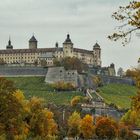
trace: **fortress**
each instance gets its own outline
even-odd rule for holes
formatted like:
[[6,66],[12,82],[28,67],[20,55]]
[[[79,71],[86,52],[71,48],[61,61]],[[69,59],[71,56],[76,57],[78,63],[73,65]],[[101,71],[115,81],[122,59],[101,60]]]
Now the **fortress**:
[[66,57],[75,57],[79,59],[84,63],[93,66],[97,66],[101,67],[101,49],[97,42],[95,45],[94,45],[92,50],[88,50],[84,49],[74,48],[74,44],[72,42],[69,34],[67,34],[67,36],[64,42],[62,47],[59,47],[58,43],[56,43],[54,48],[38,48],[38,42],[34,35],[33,35],[29,41],[29,48],[27,49],[14,49],[11,43],[11,41],[9,38],[8,44],[5,50],[0,50],[0,57],[1,63],[9,64],[34,64],[41,65],[41,61],[45,61],[47,66],[53,66],[53,61],[55,58],[59,60],[60,59]]

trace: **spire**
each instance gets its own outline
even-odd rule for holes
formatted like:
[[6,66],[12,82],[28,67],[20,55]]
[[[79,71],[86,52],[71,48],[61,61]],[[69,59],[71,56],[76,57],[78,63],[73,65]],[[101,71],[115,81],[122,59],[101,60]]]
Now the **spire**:
[[93,49],[100,49],[100,46],[97,42],[96,40],[96,43],[93,47]]
[[8,45],[11,46],[11,40],[9,35],[9,38]]
[[59,46],[58,42],[56,42],[55,47],[58,48]]
[[71,35],[67,34],[67,37],[64,43],[72,43],[71,38],[70,40],[70,36]]
[[30,42],[37,42],[37,40],[34,35],[33,33],[33,35],[29,41]]
[[12,47],[11,42],[10,35],[9,37],[8,46],[7,44],[6,49],[13,49],[13,45]]

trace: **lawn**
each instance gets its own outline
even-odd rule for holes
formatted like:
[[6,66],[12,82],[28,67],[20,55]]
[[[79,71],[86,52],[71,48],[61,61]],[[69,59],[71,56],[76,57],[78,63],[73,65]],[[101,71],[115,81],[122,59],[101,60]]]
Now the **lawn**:
[[44,82],[45,78],[46,77],[10,77],[6,79],[12,80],[15,83],[16,87],[24,92],[24,94],[28,99],[32,97],[32,96],[43,97],[46,101],[47,103],[64,104],[69,104],[71,100],[74,96],[81,95],[83,94],[79,92],[55,92],[54,89],[53,89],[48,85]]
[[132,86],[120,84],[110,84],[108,85],[107,85],[103,87],[100,88],[100,95],[104,98],[106,103],[111,104],[109,103],[114,103],[116,105],[120,108],[130,108],[131,104],[131,97],[135,95],[136,95],[137,90],[135,86]]

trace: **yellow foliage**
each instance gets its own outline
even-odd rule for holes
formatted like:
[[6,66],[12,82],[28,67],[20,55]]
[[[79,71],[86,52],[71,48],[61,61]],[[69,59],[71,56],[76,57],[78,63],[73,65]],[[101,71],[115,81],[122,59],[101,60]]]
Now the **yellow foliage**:
[[75,106],[82,101],[83,97],[82,99],[82,96],[75,96],[71,101],[71,106]]
[[89,115],[86,115],[82,120],[80,126],[80,130],[85,139],[92,138],[94,136],[95,132],[95,130],[94,132],[95,128],[93,124],[93,117]]
[[70,136],[73,136],[74,137],[79,135],[80,133],[80,128],[81,118],[79,113],[75,112],[69,117],[68,121],[69,131],[70,132],[68,132]]
[[16,90],[13,95],[20,101],[26,100],[25,99],[25,97],[22,91],[20,90]]

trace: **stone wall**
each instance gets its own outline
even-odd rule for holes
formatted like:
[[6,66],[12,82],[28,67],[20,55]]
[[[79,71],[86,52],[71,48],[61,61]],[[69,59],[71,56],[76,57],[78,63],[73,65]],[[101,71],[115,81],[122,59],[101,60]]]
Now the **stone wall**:
[[48,71],[46,75],[45,82],[48,83],[53,83],[61,81],[74,83],[77,87],[77,76],[78,78],[77,70],[65,70],[64,67],[51,67],[47,69],[49,70]]
[[35,67],[25,66],[27,67],[23,66],[22,67],[20,66],[14,66],[16,67],[12,66],[0,66],[0,76],[8,77],[17,76],[45,76],[47,72],[47,69],[42,67]]
[[131,78],[124,77],[122,78],[123,77],[111,76],[101,76],[103,83],[106,84],[114,83],[121,84],[134,85],[135,85],[135,81]]

